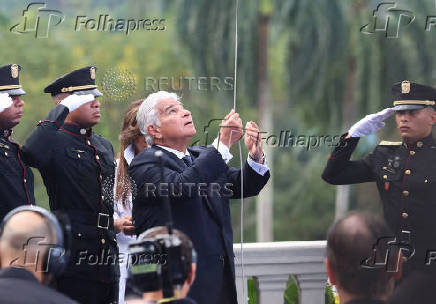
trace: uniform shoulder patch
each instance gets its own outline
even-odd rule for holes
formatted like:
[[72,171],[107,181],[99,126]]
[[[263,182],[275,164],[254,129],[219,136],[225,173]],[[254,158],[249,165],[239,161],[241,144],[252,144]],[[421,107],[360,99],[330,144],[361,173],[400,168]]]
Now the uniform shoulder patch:
[[384,146],[398,146],[402,145],[402,142],[400,141],[397,142],[389,141],[382,140],[379,144],[379,145]]

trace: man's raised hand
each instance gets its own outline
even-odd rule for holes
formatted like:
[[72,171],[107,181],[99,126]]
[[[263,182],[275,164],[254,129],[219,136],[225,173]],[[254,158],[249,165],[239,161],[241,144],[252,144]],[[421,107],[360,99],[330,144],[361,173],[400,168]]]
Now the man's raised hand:
[[243,135],[242,121],[238,114],[232,109],[230,113],[223,119],[221,123],[220,136],[220,141],[230,149],[233,144],[240,140]]
[[245,136],[244,141],[247,148],[249,152],[250,157],[254,160],[258,162],[260,160],[261,160],[264,155],[264,153],[262,147],[262,139],[260,135],[260,131],[258,126],[255,122],[251,121],[250,121],[246,123],[245,130]]

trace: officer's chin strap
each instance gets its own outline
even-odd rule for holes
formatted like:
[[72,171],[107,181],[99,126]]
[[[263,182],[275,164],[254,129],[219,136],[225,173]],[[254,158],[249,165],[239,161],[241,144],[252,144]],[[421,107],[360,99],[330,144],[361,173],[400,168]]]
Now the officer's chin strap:
[[[246,299],[244,261],[243,242],[244,244],[244,196],[243,198],[244,190],[244,180],[242,155],[242,151],[241,140],[239,140],[238,143],[240,163],[241,177],[241,183],[240,187],[241,191],[241,195],[240,202],[241,200],[240,213],[240,237],[241,259],[241,276],[242,294],[243,304],[245,303]],[[234,81],[233,104],[233,108],[236,112],[237,83],[237,79],[238,45],[238,4],[239,4],[238,0],[235,0],[235,45],[234,52],[235,50],[234,60]]]

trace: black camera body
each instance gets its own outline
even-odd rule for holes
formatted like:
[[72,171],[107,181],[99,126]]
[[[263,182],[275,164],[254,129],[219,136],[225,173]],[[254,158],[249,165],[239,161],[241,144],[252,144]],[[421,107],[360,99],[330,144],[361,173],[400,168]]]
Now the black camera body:
[[[138,239],[129,243],[129,249],[132,265],[131,269],[134,283],[141,293],[151,292],[161,290],[163,291],[165,297],[169,297],[173,296],[174,287],[183,286],[189,274],[191,266],[187,262],[188,258],[182,253],[182,242],[179,237],[173,234],[159,234],[150,238],[141,238],[141,234]],[[153,227],[142,234],[143,235],[151,234]]]

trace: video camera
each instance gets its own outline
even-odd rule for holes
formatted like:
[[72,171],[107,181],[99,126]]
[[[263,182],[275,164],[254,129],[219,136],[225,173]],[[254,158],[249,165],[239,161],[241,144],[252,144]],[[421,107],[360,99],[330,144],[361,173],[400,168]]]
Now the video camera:
[[132,258],[132,267],[133,281],[136,287],[142,293],[151,292],[161,290],[163,291],[164,298],[172,297],[174,288],[180,288],[185,282],[191,270],[191,264],[196,262],[196,255],[195,250],[183,243],[182,236],[177,233],[168,234],[166,228],[162,226],[152,228],[146,231],[139,236],[137,240],[133,241],[129,244],[129,251]]

